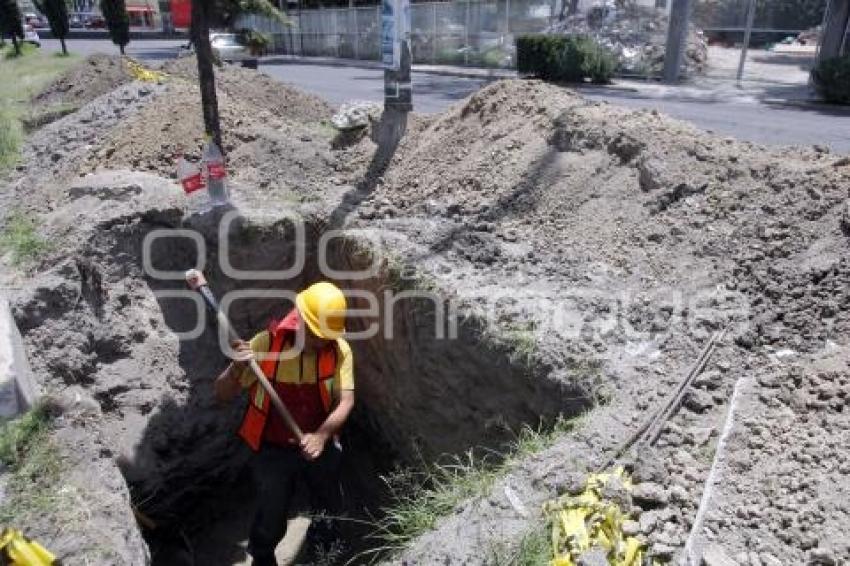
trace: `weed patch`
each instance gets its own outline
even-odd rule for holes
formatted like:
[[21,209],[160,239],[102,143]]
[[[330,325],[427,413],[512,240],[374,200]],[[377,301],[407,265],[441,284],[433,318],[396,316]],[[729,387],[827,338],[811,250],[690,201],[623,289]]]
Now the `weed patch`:
[[23,129],[20,121],[31,112],[31,97],[62,72],[78,60],[76,56],[58,57],[26,44],[22,48],[22,56],[16,56],[11,45],[0,51],[3,62],[0,66],[0,175],[17,163],[21,144],[23,140]]
[[19,212],[11,214],[6,220],[6,224],[3,231],[0,235],[0,253],[11,253],[13,265],[19,265],[33,261],[50,248],[49,243],[38,234],[37,226],[34,220]]
[[[453,513],[464,501],[486,496],[496,482],[503,478],[520,460],[551,447],[559,437],[575,428],[581,417],[570,419],[560,418],[550,427],[523,427],[503,453],[488,451],[481,455],[471,451],[462,457],[458,456],[451,458],[446,462],[428,466],[423,470],[401,470],[384,478],[393,500],[393,505],[382,510],[382,517],[373,523],[375,529],[371,537],[378,543],[375,548],[362,553],[358,557],[371,555],[374,562],[381,557],[401,550],[415,538],[435,528],[438,520]],[[539,541],[530,539],[521,543],[519,556],[532,556],[541,552]],[[517,565],[536,564],[536,562],[509,562]]]
[[58,449],[49,437],[50,427],[50,415],[47,407],[39,406],[19,418],[5,423],[0,428],[0,458],[9,475],[5,490],[7,494],[0,505],[0,524],[19,526],[25,524],[29,517],[38,517],[55,510],[63,496],[61,472],[62,464]]

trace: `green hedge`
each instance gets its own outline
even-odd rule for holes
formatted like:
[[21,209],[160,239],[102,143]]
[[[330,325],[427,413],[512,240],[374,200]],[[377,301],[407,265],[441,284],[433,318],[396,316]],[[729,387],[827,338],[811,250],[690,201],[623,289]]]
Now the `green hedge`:
[[843,104],[850,104],[850,55],[832,58],[821,61],[813,71],[813,82],[819,94],[828,102]]
[[601,45],[592,38],[586,36],[540,35],[525,35],[516,37],[517,69],[520,74],[534,76],[548,81],[583,82],[586,78],[595,83],[608,83],[616,71],[617,65],[616,58],[612,52]]

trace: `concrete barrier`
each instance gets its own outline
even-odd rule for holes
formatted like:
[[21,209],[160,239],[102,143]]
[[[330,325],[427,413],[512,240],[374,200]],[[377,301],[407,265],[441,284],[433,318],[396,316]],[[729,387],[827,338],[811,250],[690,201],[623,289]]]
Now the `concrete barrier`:
[[34,379],[23,346],[22,339],[10,310],[8,302],[5,297],[0,297],[0,417],[7,418],[13,417],[31,408],[41,395],[41,391]]

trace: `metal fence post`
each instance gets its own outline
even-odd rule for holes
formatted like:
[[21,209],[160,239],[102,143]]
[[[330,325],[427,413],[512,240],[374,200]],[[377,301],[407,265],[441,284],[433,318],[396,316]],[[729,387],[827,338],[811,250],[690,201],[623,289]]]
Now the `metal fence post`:
[[[354,57],[357,61],[360,59],[359,52],[359,28],[357,24],[357,14],[356,10],[353,6],[349,8],[350,12],[353,17],[353,32],[354,36],[353,41]],[[349,18],[349,25],[351,22],[352,18]]]
[[747,20],[743,45],[742,46],[736,77],[736,81],[740,83],[743,76],[744,67],[750,41],[756,7],[756,0],[750,0],[748,5]]
[[464,65],[468,66],[469,62],[469,47],[470,49],[469,39],[470,1],[471,0],[466,0],[465,21],[465,33],[464,56]]
[[436,64],[437,58],[438,31],[437,24],[437,4],[435,3],[431,3],[432,9],[432,28],[431,32],[432,40],[432,64]]

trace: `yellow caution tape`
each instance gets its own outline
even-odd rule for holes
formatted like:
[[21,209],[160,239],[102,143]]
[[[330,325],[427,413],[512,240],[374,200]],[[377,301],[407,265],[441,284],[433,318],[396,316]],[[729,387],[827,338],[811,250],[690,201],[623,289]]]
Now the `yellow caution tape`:
[[623,523],[629,519],[629,510],[622,510],[616,502],[604,500],[604,487],[613,481],[630,491],[633,483],[621,467],[612,472],[590,475],[585,482],[584,491],[577,495],[565,495],[544,504],[544,512],[552,526],[552,537],[553,557],[549,566],[576,566],[579,557],[587,551],[598,548],[603,550],[608,559],[608,563],[615,566],[642,566],[646,545],[634,537],[623,535]]
[[129,73],[134,79],[146,82],[160,82],[165,79],[167,75],[165,73],[147,68],[137,62],[129,59],[125,59],[127,67]]
[[6,561],[2,564],[9,564],[13,566],[52,566],[56,560],[54,555],[38,543],[34,541],[26,539],[21,531],[10,529],[4,529],[0,535],[0,553]]

